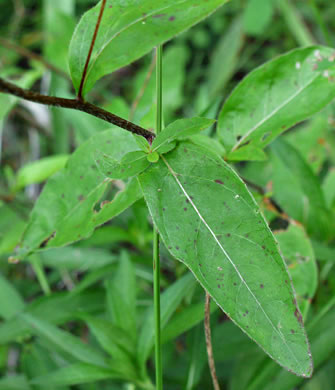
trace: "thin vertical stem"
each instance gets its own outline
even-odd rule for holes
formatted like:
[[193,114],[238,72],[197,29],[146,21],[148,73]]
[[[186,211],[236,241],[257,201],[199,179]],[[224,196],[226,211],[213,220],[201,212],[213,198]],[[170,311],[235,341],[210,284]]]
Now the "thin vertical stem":
[[[156,390],[162,390],[163,388],[162,368],[161,339],[160,309],[160,269],[159,246],[159,234],[155,226],[154,228],[153,251],[153,261],[154,283],[154,301],[155,323],[155,355],[156,377]],[[160,133],[162,129],[162,46],[158,46],[157,49],[156,82],[156,102],[157,106],[156,119],[156,134]]]
[[35,255],[31,257],[31,264],[36,276],[39,283],[42,289],[44,294],[47,296],[51,294],[51,289],[49,285],[48,280],[43,267],[40,260],[37,256],[38,255]]
[[214,389],[216,390],[220,390],[220,388],[216,372],[214,357],[213,352],[212,341],[211,336],[210,315],[210,296],[206,290],[205,311],[205,317],[204,321],[205,331],[206,344],[208,359],[209,366],[213,384]]

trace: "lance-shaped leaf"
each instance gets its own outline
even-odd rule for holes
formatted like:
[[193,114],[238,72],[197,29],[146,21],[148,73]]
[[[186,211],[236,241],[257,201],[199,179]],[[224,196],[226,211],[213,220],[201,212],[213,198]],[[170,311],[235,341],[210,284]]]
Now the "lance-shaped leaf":
[[[219,7],[223,5],[228,0],[215,0],[199,2],[195,4],[193,0],[126,0],[107,0],[105,11],[101,23],[100,28],[89,65],[84,89],[84,93],[88,92],[93,86],[95,82],[105,75],[129,64],[147,53],[156,46],[167,41],[176,35],[189,28],[211,14]],[[71,75],[75,88],[78,89],[100,9],[101,1],[96,6],[84,14],[75,31],[71,42],[69,60]]]
[[139,176],[139,181],[151,214],[165,244],[173,256],[185,263],[190,269],[201,284],[230,318],[275,360],[284,367],[301,376],[310,376],[312,371],[312,363],[301,314],[297,306],[289,275],[274,238],[258,208],[257,204],[244,184],[232,169],[221,159],[198,146],[184,142]]
[[227,150],[232,155],[236,149],[251,144],[257,148],[263,148],[281,133],[295,124],[308,118],[315,113],[319,111],[335,98],[335,53],[333,49],[320,46],[314,46],[306,48],[294,50],[267,63],[252,72],[239,84],[225,103],[219,116],[218,129],[219,135]]
[[152,145],[152,149],[161,153],[165,153],[168,149],[168,145],[170,144],[178,138],[187,137],[200,133],[203,130],[209,127],[215,123],[216,120],[199,117],[190,118],[177,120],[166,127],[154,140]]
[[150,163],[147,158],[148,154],[142,151],[136,151],[127,153],[120,161],[115,160],[112,156],[99,150],[95,154],[95,161],[99,170],[105,177],[113,179],[125,179],[136,175],[140,173],[150,165]]
[[[100,203],[100,207],[96,205],[102,198],[110,183],[98,169],[94,160],[94,151],[99,150],[103,153],[107,153],[116,160],[120,160],[125,153],[137,150],[137,145],[131,134],[117,128],[100,133],[92,137],[78,148],[70,158],[65,168],[60,171],[49,179],[34,207],[28,224],[21,241],[21,245],[18,251],[18,257],[22,258],[39,248],[47,248],[63,246],[72,242],[80,240],[91,235],[95,228],[113,218],[127,208],[142,196],[141,192],[136,181],[131,181],[120,191],[114,197],[112,201],[104,201]],[[99,207],[99,211],[94,209]]]

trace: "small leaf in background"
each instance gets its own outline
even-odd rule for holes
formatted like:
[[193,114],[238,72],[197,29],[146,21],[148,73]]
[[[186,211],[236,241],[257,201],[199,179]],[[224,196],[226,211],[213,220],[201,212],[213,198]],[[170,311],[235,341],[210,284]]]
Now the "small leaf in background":
[[[228,0],[213,0],[199,4],[195,8],[193,0],[167,0],[146,1],[135,7],[129,7],[125,13],[127,4],[120,0],[108,0],[88,69],[84,90],[84,94],[92,88],[96,81],[105,75],[129,64],[147,53],[156,46],[168,40],[197,23],[208,16]],[[101,1],[96,6],[84,14],[77,26],[71,41],[69,59],[71,74],[74,86],[78,89],[100,9]]]
[[231,168],[215,155],[197,146],[184,142],[138,177],[152,217],[166,246],[173,256],[186,264],[201,284],[230,318],[250,337],[255,341],[279,364],[301,376],[310,376],[312,371],[312,363],[301,315],[297,306],[287,270],[272,234],[259,210],[258,206],[244,184]]
[[321,71],[318,67],[322,59],[330,58],[335,52],[331,49],[320,45],[301,49],[296,49],[265,64],[253,71],[238,85],[224,104],[219,116],[218,127],[219,136],[228,152],[232,153],[240,147],[248,143],[262,149],[280,134],[295,124],[308,118],[319,111],[335,98],[334,78],[335,74],[335,64],[330,61],[327,69]]
[[263,33],[270,23],[274,14],[275,8],[275,0],[249,0],[243,14],[243,26],[246,33],[250,35],[259,35]]
[[82,239],[91,235],[94,229],[120,213],[127,208],[142,196],[135,181],[128,183],[114,197],[112,202],[108,201],[102,202],[98,213],[94,209],[95,205],[101,200],[108,186],[105,178],[98,170],[95,163],[93,154],[95,150],[107,153],[117,160],[128,152],[139,149],[131,134],[117,128],[96,134],[83,144],[71,155],[65,168],[49,179],[34,207],[27,227],[23,235],[21,245],[18,251],[18,255],[21,259],[38,248],[57,247]]
[[310,167],[294,147],[286,142],[282,139],[278,139],[271,147],[271,160],[273,167],[272,179],[274,198],[285,212],[291,217],[299,221],[305,225],[308,232],[316,238],[323,240],[329,236],[330,223],[329,218],[329,214],[322,191],[319,178],[315,175]]
[[119,373],[115,373],[112,369],[108,369],[90,364],[84,363],[75,363],[59,369],[60,370],[55,371],[40,377],[34,378],[33,383],[37,385],[52,386],[68,386],[80,384],[91,383],[95,383],[101,380],[111,379],[115,378],[120,380],[122,378]]
[[307,318],[307,314],[318,285],[318,272],[312,245],[306,233],[302,227],[292,222],[288,229],[284,231],[280,231],[276,232],[275,236],[278,241],[281,252],[288,267],[289,272],[292,278],[296,293],[299,307],[305,319]]
[[20,315],[23,320],[30,326],[34,333],[48,341],[49,350],[55,349],[80,361],[105,368],[107,367],[107,362],[105,357],[99,350],[94,348],[88,344],[84,344],[79,338],[65,331],[60,329],[46,321],[33,316],[30,314],[25,313]]
[[54,156],[46,157],[30,163],[26,164],[17,172],[16,177],[16,182],[13,190],[17,191],[23,188],[28,185],[42,182],[47,179],[55,173],[61,169],[65,167],[69,157],[68,155],[56,155]]
[[113,323],[117,326],[127,332],[129,338],[135,343],[137,330],[136,317],[136,285],[135,270],[127,252],[122,252],[119,261],[119,265],[113,279],[109,279],[106,283],[108,310]]

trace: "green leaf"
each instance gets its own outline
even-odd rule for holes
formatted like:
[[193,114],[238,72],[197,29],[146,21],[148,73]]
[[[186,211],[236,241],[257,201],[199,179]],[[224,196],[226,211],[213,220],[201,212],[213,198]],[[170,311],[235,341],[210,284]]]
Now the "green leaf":
[[209,127],[215,123],[215,120],[211,119],[204,118],[198,117],[183,119],[177,120],[166,127],[154,140],[152,144],[152,150],[156,151],[161,152],[166,145],[174,141],[179,138],[188,137],[196,134]]
[[313,172],[310,167],[294,147],[287,143],[282,139],[278,139],[272,146],[270,155],[273,166],[273,171],[272,175],[274,198],[285,212],[291,217],[303,223],[307,228],[308,232],[316,238],[323,240],[329,235],[330,224],[329,215],[323,195],[319,178]]
[[112,369],[108,369],[93,365],[84,363],[77,363],[64,367],[58,370],[34,379],[32,383],[47,386],[51,385],[56,386],[73,385],[96,382],[102,380],[114,378],[118,379],[122,378],[119,373],[114,372]]
[[0,273],[0,292],[1,290],[0,299],[0,317],[7,320],[13,317],[18,313],[19,313],[24,309],[25,305],[23,299],[13,285]]
[[[163,294],[161,294],[161,326],[163,330],[170,318],[189,290],[194,283],[194,280],[190,274],[187,274],[180,279],[165,290]],[[155,328],[154,327],[154,312],[152,306],[147,312],[143,321],[138,341],[138,359],[143,366],[150,354],[151,350],[154,345]]]
[[250,73],[235,89],[224,105],[219,116],[218,129],[219,135],[227,151],[233,152],[248,142],[258,148],[263,148],[281,133],[295,124],[308,118],[319,111],[334,99],[335,95],[334,81],[335,71],[335,64],[330,62],[327,68],[321,70],[319,67],[323,60],[329,58],[333,55],[333,49],[320,46],[315,46],[306,48],[294,50],[263,65]]
[[[88,92],[101,77],[131,63],[150,51],[154,47],[169,40],[181,32],[189,28],[214,12],[217,8],[225,4],[228,0],[215,0],[200,3],[194,8],[194,0],[158,0],[154,2],[146,0],[135,3],[118,0],[107,0],[106,8],[101,23],[100,28],[87,73],[84,94]],[[70,70],[74,86],[78,90],[86,59],[101,6],[101,1],[95,7],[84,14],[75,31],[71,42],[69,58]]]
[[24,165],[17,173],[16,178],[16,182],[13,190],[17,191],[30,184],[39,183],[47,179],[55,173],[61,169],[64,168],[69,157],[68,155],[57,155],[43,158],[37,161]]
[[263,161],[267,159],[267,156],[265,152],[260,148],[256,147],[252,144],[248,144],[239,148],[235,151],[231,153],[229,153],[225,156],[227,161]]
[[60,329],[53,325],[45,321],[26,313],[20,315],[25,322],[31,327],[33,332],[46,340],[50,343],[50,349],[55,348],[64,353],[65,353],[82,362],[97,365],[95,366],[106,367],[106,360],[103,354],[98,350],[87,344],[84,344],[80,339],[65,331]]
[[121,160],[120,162],[116,160],[111,156],[107,154],[100,151],[96,151],[95,156],[95,160],[99,170],[105,177],[112,179],[126,179],[130,177],[134,176],[140,173],[150,165],[150,163],[147,158],[148,155],[142,151],[136,151],[127,153]]
[[335,212],[335,169],[334,167],[329,170],[329,171],[323,182],[322,187],[327,205],[328,207],[333,209]]
[[119,265],[114,277],[106,282],[108,310],[114,324],[125,331],[128,335],[129,339],[133,340],[135,345],[136,340],[137,327],[136,320],[137,317],[136,312],[136,283],[135,270],[133,264],[128,256],[127,252],[122,252]]
[[245,40],[245,36],[240,16],[238,16],[232,22],[227,31],[222,36],[214,50],[209,62],[208,75],[208,81],[207,86],[210,99],[220,95],[238,67],[240,62],[240,52],[243,46]]
[[279,243],[280,249],[283,256],[288,267],[290,275],[291,275],[297,296],[298,305],[302,312],[304,318],[306,318],[310,303],[315,294],[318,284],[318,272],[314,254],[313,248],[304,229],[296,224],[292,223],[286,231],[278,231],[275,236]]
[[24,375],[14,375],[10,376],[4,377],[0,380],[0,390],[31,390],[31,388],[27,379]]
[[199,147],[185,142],[139,176],[139,180],[152,217],[166,246],[173,256],[186,264],[201,284],[225,312],[244,332],[261,346],[279,364],[301,376],[311,376],[312,365],[307,338],[304,329],[302,317],[296,304],[293,291],[285,264],[277,248],[277,244],[256,203],[244,184],[231,168],[221,159]]
[[[31,303],[27,305],[24,312],[38,318],[47,318],[49,323],[56,324],[61,324],[74,319],[82,312],[96,314],[94,313],[101,312],[104,308],[104,295],[101,290],[94,289],[96,290],[75,295],[69,295],[65,293],[54,293],[50,296],[45,296],[36,299]],[[13,341],[19,340],[32,333],[32,329],[30,325],[22,316],[18,315],[5,322],[0,324],[0,343],[3,344]]]
[[136,350],[132,342],[125,331],[115,326],[109,321],[98,318],[83,316],[83,318],[101,346],[112,357],[111,366],[113,370],[119,372],[121,376],[133,381],[138,377],[137,370],[134,364],[135,359],[134,354]]
[[23,258],[32,252],[38,249],[62,246],[90,236],[96,227],[101,225],[122,212],[142,196],[136,181],[129,182],[123,189],[116,193],[112,201],[103,201],[100,205],[99,210],[95,210],[96,205],[102,200],[105,192],[109,187],[108,181],[98,170],[95,163],[93,154],[97,150],[110,155],[119,161],[125,153],[137,150],[137,145],[131,134],[120,129],[114,128],[105,132],[95,135],[79,147],[70,158],[65,168],[49,179],[34,207],[27,227],[23,235],[18,253],[18,258]]
[[275,9],[273,0],[249,0],[244,12],[243,18],[245,33],[252,35],[259,35],[263,33],[271,21]]

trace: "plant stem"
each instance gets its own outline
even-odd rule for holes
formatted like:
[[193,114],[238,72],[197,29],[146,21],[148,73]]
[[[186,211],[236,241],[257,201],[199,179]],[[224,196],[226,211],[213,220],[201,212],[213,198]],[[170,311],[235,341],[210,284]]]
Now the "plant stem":
[[85,83],[89,64],[93,50],[95,43],[97,35],[99,29],[106,4],[106,0],[102,0],[101,6],[97,22],[95,28],[90,47],[86,60],[86,61],[82,75],[82,76],[77,96],[79,100],[83,99],[82,93],[83,94],[84,83]]
[[328,46],[332,47],[332,42],[327,28],[321,15],[318,7],[315,0],[310,0],[311,7],[313,10],[316,21],[318,24],[322,32],[324,40]]
[[206,344],[208,359],[209,366],[213,384],[214,389],[216,390],[220,390],[219,382],[218,381],[216,371],[214,358],[212,344],[211,336],[210,317],[211,312],[210,311],[210,296],[206,290],[205,312],[205,317],[204,322],[205,332]]
[[60,107],[82,111],[110,123],[122,128],[135,134],[143,136],[151,143],[155,135],[153,133],[137,125],[122,118],[103,109],[88,102],[75,99],[70,99],[54,97],[41,94],[21,88],[12,83],[0,78],[0,93],[7,93],[32,102],[55,107]]
[[[160,269],[159,246],[159,235],[158,230],[154,226],[153,253],[153,261],[154,283],[154,301],[155,323],[155,355],[156,377],[156,390],[162,390],[163,388],[162,366],[161,341],[160,307]],[[157,106],[156,119],[156,134],[158,135],[162,129],[162,46],[158,46],[156,55],[157,59],[156,72],[156,94],[157,92],[156,101]]]

